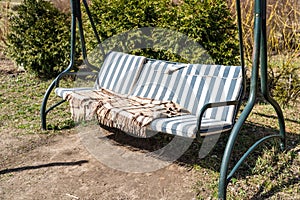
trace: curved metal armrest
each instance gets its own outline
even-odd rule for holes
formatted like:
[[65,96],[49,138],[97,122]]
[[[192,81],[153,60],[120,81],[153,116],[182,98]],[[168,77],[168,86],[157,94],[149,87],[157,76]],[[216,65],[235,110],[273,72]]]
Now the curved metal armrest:
[[83,76],[85,77],[90,75],[97,76],[98,74],[98,72],[64,72],[60,74],[56,77],[55,82],[55,87],[59,87],[59,82],[63,77],[68,76]]
[[198,121],[198,125],[197,129],[196,138],[200,138],[200,134],[201,122],[204,114],[206,110],[210,108],[221,107],[233,105],[238,105],[239,103],[239,101],[237,100],[235,101],[230,101],[220,102],[208,103],[204,105],[200,111],[199,119]]

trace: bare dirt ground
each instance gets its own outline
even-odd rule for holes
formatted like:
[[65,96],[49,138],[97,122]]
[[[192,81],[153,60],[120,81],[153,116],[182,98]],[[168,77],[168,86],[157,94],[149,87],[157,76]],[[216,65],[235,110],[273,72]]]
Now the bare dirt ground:
[[15,135],[13,130],[8,130],[4,133],[1,133],[0,138],[1,143],[0,148],[1,162],[0,169],[0,199],[89,199],[116,199],[120,200],[147,199],[182,199],[186,200],[193,199],[196,195],[193,189],[196,179],[195,173],[187,168],[174,164],[160,170],[148,173],[128,173],[115,170],[105,166],[92,156],[85,148],[82,144],[78,135],[75,130],[70,130],[69,133],[62,135]]
[[[221,160],[220,156],[226,143],[226,137],[219,141],[216,149],[212,151],[210,155],[200,161],[198,155],[200,145],[192,145],[190,151],[171,165],[152,172],[142,173],[128,173],[116,170],[103,164],[89,148],[78,129],[67,123],[61,126],[50,126],[56,130],[41,132],[40,125],[39,112],[40,102],[37,106],[29,107],[24,105],[30,104],[33,100],[38,101],[43,97],[36,98],[36,93],[44,93],[34,89],[30,90],[14,90],[17,85],[23,83],[23,88],[35,84],[42,84],[42,82],[19,82],[18,78],[24,73],[12,67],[13,63],[5,63],[5,67],[1,67],[0,59],[0,75],[8,76],[2,83],[7,85],[0,93],[0,100],[4,99],[1,105],[6,109],[1,109],[0,132],[0,200],[31,199],[54,199],[71,200],[78,199],[123,200],[165,200],[169,199],[182,200],[203,199],[211,199],[216,195],[219,165]],[[231,199],[299,199],[299,163],[299,144],[299,114],[291,109],[286,115],[288,116],[287,125],[289,151],[278,156],[272,151],[262,154],[255,155],[240,171],[228,190]],[[142,141],[138,139],[134,140],[116,132],[108,138],[119,148],[126,152],[146,153],[160,148],[168,139],[158,135],[159,139]],[[272,124],[272,114],[269,116],[256,111],[244,129],[247,133],[255,131],[261,135],[274,131]],[[246,148],[251,141],[246,133],[243,137],[244,144]],[[31,109],[29,116],[18,112],[18,109],[25,110]],[[108,155],[100,148],[96,154]],[[237,154],[243,152],[242,146],[238,146]],[[64,115],[60,115],[55,121],[64,120]],[[252,173],[249,166],[258,166]],[[9,88],[9,95],[5,95],[5,88]],[[25,96],[26,101],[15,101]],[[256,163],[258,155],[261,160]],[[269,118],[261,118],[265,115]]]
[[[116,170],[106,166],[93,156],[86,148],[82,142],[75,128],[63,130],[63,134],[24,134],[17,129],[6,129],[0,133],[0,199],[10,200],[25,199],[60,199],[64,200],[83,199],[118,200],[135,200],[139,199],[152,200],[165,200],[169,199],[184,200],[188,200],[195,199],[196,193],[194,189],[197,179],[195,171],[179,165],[175,163],[162,169],[153,172],[143,173],[128,173]],[[11,62],[5,63],[1,62],[2,65],[1,70],[8,76],[19,73],[17,69],[13,67]]]

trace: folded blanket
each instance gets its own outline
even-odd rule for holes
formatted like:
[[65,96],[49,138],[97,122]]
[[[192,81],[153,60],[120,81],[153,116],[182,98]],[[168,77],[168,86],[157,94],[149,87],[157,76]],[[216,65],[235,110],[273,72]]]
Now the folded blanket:
[[65,100],[69,101],[70,106],[71,114],[72,117],[75,122],[83,121],[87,121],[91,120],[96,119],[95,112],[96,107],[97,109],[98,102],[108,98],[111,96],[109,92],[106,93],[105,91],[101,89],[102,90],[91,90],[75,91],[70,93],[65,96]]
[[68,94],[66,98],[70,103],[72,116],[75,121],[95,119],[95,116],[99,122],[104,125],[120,129],[125,132],[137,135],[141,137],[146,137],[146,130],[148,125],[155,119],[177,116],[190,113],[179,105],[171,101],[163,101],[131,96],[129,97],[115,93],[105,89],[99,89],[101,90],[89,91],[79,91]]

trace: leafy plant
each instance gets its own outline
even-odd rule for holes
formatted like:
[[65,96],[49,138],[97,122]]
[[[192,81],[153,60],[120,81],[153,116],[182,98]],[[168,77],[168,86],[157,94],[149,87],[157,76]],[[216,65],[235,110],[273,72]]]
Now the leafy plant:
[[24,2],[17,7],[10,20],[10,32],[7,38],[8,45],[7,48],[7,53],[18,65],[23,66],[25,70],[32,72],[40,77],[49,78],[55,77],[60,72],[68,65],[70,43],[69,45],[70,37],[70,20],[69,15],[62,13],[49,2],[41,0],[24,0]]
[[231,15],[226,3],[221,0],[207,0],[203,1],[187,0],[183,4],[171,6],[170,15],[168,12],[164,13],[163,22],[162,26],[173,27],[177,30],[187,35],[192,38],[206,49],[215,62],[219,64],[237,64],[239,60],[237,32],[237,27],[234,23],[234,19]]
[[284,107],[290,104],[295,104],[300,102],[298,102],[300,95],[300,74],[299,76],[300,68],[300,60],[292,59],[295,56],[287,55],[283,55],[272,59],[270,63],[269,82],[269,86],[272,90],[271,91],[273,95]]
[[[300,5],[298,0],[269,0],[267,3],[267,17],[268,53],[269,69],[268,73],[269,77],[269,88],[273,96],[284,106],[297,103],[299,101],[300,93],[300,76],[299,78],[300,70],[299,66],[300,60],[299,58],[300,52]],[[254,2],[250,0],[241,1],[244,35],[244,41],[246,58],[250,67],[251,67],[251,62],[253,50],[253,43],[254,31],[253,16]],[[228,5],[230,6],[232,14],[235,14],[235,0],[228,0]]]
[[[226,4],[220,0],[211,0],[201,1],[189,0],[183,1],[155,0],[100,0],[91,0],[91,13],[96,22],[96,26],[102,41],[123,32],[144,27],[159,27],[179,32],[188,36],[203,47],[213,59],[215,63],[222,64],[237,64],[238,46],[236,38],[237,30]],[[158,48],[156,49],[146,49],[138,53],[153,58],[177,61],[181,59],[173,55],[168,50],[164,51]],[[148,39],[155,42],[159,41],[158,33],[154,33],[141,41],[134,41],[137,48],[142,42],[146,43]],[[126,35],[125,42],[138,37],[135,35]],[[172,36],[163,38],[168,38],[167,41],[160,41],[169,43],[176,42],[176,38],[172,40]],[[90,42],[88,46],[91,49],[95,47],[96,43]],[[89,32],[88,36],[93,35]]]

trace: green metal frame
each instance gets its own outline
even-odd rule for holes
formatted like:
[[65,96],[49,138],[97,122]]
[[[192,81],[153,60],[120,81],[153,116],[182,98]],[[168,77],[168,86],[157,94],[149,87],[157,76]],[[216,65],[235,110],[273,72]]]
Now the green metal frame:
[[[47,121],[46,123],[47,114],[56,107],[62,104],[64,100],[57,103],[51,106],[47,110],[47,103],[50,95],[54,88],[59,87],[59,82],[62,77],[67,75],[74,76],[79,76],[79,75],[83,76],[94,75],[94,72],[89,73],[83,72],[85,73],[71,72],[74,67],[75,63],[75,56],[76,34],[76,23],[78,26],[79,34],[80,36],[81,50],[83,58],[84,64],[88,66],[92,70],[97,71],[99,69],[88,62],[87,54],[84,35],[83,28],[81,10],[80,0],[70,0],[71,10],[71,33],[70,62],[67,68],[57,76],[47,89],[43,99],[42,104],[40,110],[41,123],[42,129],[47,130]],[[89,10],[86,0],[82,0],[87,13],[96,38],[103,56],[104,52],[102,47],[100,44],[100,38],[98,34]]]
[[[267,77],[267,45],[266,22],[266,0],[255,0],[255,8],[254,15],[255,13],[254,30],[254,42],[252,70],[250,90],[250,96],[245,108],[238,119],[234,126],[232,130],[229,138],[224,152],[220,170],[219,189],[219,199],[226,199],[226,190],[227,186],[233,175],[249,155],[261,144],[265,141],[274,138],[279,138],[280,142],[281,150],[285,150],[285,124],[283,115],[282,111],[280,107],[276,101],[270,97],[268,90]],[[237,137],[242,127],[253,108],[255,101],[257,97],[258,87],[259,67],[260,65],[261,83],[261,91],[265,99],[272,105],[276,112],[278,117],[278,121],[280,129],[279,134],[275,134],[264,137],[252,145],[240,159],[228,174],[228,166]]]
[[[261,144],[267,140],[274,138],[280,139],[281,150],[285,150],[285,124],[282,110],[276,101],[272,99],[268,91],[267,76],[267,70],[268,66],[267,59],[267,45],[266,22],[266,0],[254,0],[255,5],[254,36],[254,43],[252,69],[249,99],[242,113],[234,125],[232,129],[224,152],[220,170],[219,189],[218,199],[226,199],[226,194],[227,186],[234,174],[249,155]],[[273,107],[277,113],[279,126],[280,127],[279,134],[274,134],[262,138],[252,145],[229,172],[228,166],[232,155],[233,148],[243,124],[244,124],[255,104],[257,97],[258,87],[259,69],[260,67],[261,91],[264,97]],[[59,86],[59,80],[66,75],[76,75],[78,74],[70,71],[74,68],[75,58],[76,28],[76,23],[77,21],[79,31],[82,51],[82,54],[85,64],[93,69],[97,69],[89,63],[87,57],[82,21],[80,4],[80,0],[70,0],[72,13],[71,34],[71,41],[70,64],[49,86],[45,94],[40,111],[42,128],[46,130],[46,117],[48,112],[64,102],[63,100],[50,107],[49,109],[46,109],[47,102],[51,92],[54,88]],[[246,88],[243,45],[242,24],[241,15],[240,0],[236,0],[236,4],[239,34],[241,62],[243,78],[243,90],[240,95],[241,100],[243,96]],[[238,109],[242,101],[240,100],[239,101],[223,102],[205,105],[201,111],[200,115],[202,116],[206,109],[221,106],[235,105]],[[92,26],[94,33],[99,45],[101,42],[97,32],[86,0],[82,0]],[[201,138],[200,133],[197,133],[197,138]],[[103,56],[104,54],[102,47],[100,46]],[[201,126],[201,120],[198,125]]]

